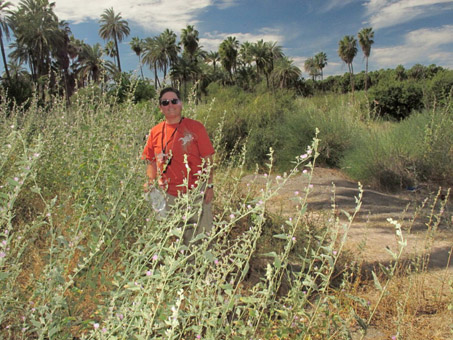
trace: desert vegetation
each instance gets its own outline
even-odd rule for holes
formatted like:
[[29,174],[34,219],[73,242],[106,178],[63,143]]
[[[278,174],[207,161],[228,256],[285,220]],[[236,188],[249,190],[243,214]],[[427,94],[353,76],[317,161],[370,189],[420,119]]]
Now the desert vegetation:
[[[240,42],[233,36],[224,40],[217,51],[203,51],[199,46],[198,31],[191,25],[182,30],[180,42],[170,29],[154,37],[129,41],[141,67],[149,67],[155,73],[152,80],[123,71],[117,44],[131,33],[126,21],[111,8],[100,15],[100,34],[106,46],[86,44],[72,36],[68,24],[58,20],[49,1],[23,0],[13,11],[8,2],[0,1],[0,39],[5,67],[0,94],[0,337],[6,339],[422,339],[448,339],[451,335],[453,285],[450,258],[434,272],[430,266],[430,254],[436,234],[443,230],[450,239],[453,226],[450,188],[453,183],[453,144],[452,71],[433,65],[353,73],[352,61],[358,52],[356,37],[348,34],[339,43],[338,55],[348,66],[348,74],[323,78],[328,56],[321,51],[304,64],[310,79],[304,80],[301,71],[274,41]],[[149,128],[160,120],[155,91],[169,83],[180,88],[184,96],[184,115],[204,122],[215,145],[215,225],[213,234],[200,236],[189,249],[180,241],[194,201],[202,193],[196,190],[180,198],[172,213],[162,220],[144,198],[145,167],[140,158]],[[395,231],[395,248],[389,252],[393,260],[371,266],[360,255],[367,247],[347,248],[348,234],[361,208],[364,187],[388,193],[429,188],[409,219],[395,216],[384,223]],[[320,167],[339,169],[358,184],[354,209],[341,211],[332,189],[332,210],[316,211],[309,205],[314,171]],[[279,191],[294,178],[304,178],[307,186],[291,195],[291,212],[279,213],[271,207],[280,200]],[[403,257],[408,235],[419,221],[422,246],[411,258]],[[374,36],[372,28],[364,28],[356,36],[368,64]],[[2,45],[9,37],[14,37],[8,64]]]
[[[52,107],[42,108],[37,97],[25,108],[2,102],[1,141],[1,165],[0,332],[4,338],[69,339],[211,338],[333,338],[364,337],[366,329],[378,327],[389,337],[415,339],[425,326],[418,317],[415,299],[436,316],[438,339],[449,334],[447,319],[451,308],[451,279],[447,264],[440,285],[430,286],[424,276],[428,271],[428,257],[419,255],[410,266],[403,266],[398,251],[389,265],[364,273],[358,260],[350,257],[344,247],[355,212],[339,216],[332,210],[313,218],[307,201],[312,187],[293,195],[298,207],[290,217],[276,215],[268,209],[279,188],[295,176],[309,176],[317,165],[341,167],[357,180],[389,190],[396,190],[425,181],[448,187],[452,170],[451,138],[452,114],[448,103],[414,113],[404,121],[384,121],[374,116],[364,96],[335,95],[299,98],[289,91],[248,93],[238,88],[217,86],[210,89],[212,95],[196,106],[196,95],[186,102],[185,114],[205,122],[216,146],[216,166],[215,233],[201,236],[194,248],[184,247],[180,240],[191,202],[199,193],[182,197],[176,209],[165,220],[159,220],[143,198],[144,167],[140,155],[148,128],[160,119],[155,101],[135,103],[131,94],[121,103],[108,94],[95,91],[80,91],[68,107],[64,98],[53,97]],[[434,201],[427,226],[427,241],[441,227],[451,228],[447,196]],[[387,222],[394,226],[399,249],[405,248],[404,223],[395,219]],[[263,188],[241,180],[246,173],[269,179]],[[362,196],[358,194],[356,212],[360,209]],[[401,294],[400,285],[408,287],[406,294]],[[187,261],[192,252],[195,261]]]

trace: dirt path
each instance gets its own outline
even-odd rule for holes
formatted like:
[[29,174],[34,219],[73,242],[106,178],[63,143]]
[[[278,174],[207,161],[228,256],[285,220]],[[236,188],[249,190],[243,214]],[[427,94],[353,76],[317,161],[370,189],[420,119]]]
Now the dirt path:
[[[420,255],[428,247],[431,269],[445,269],[448,263],[449,271],[453,272],[453,261],[449,261],[449,254],[453,245],[453,210],[452,197],[449,198],[441,219],[438,230],[435,234],[432,244],[427,243],[427,224],[437,187],[431,191],[427,186],[417,191],[402,191],[396,194],[383,193],[364,187],[363,192],[362,206],[352,225],[348,235],[347,248],[358,256],[362,256],[366,264],[383,263],[391,261],[392,257],[386,248],[395,252],[398,246],[394,227],[386,219],[391,218],[400,222],[403,228],[403,235],[407,242],[403,257],[410,258],[416,254]],[[332,198],[335,197],[336,213],[342,219],[347,219],[342,211],[353,213],[356,206],[355,197],[359,195],[358,184],[349,179],[338,170],[320,168],[316,168],[311,182],[313,186],[308,199],[308,210],[317,214],[332,213]],[[269,208],[274,212],[279,213],[285,216],[290,216],[294,211],[296,204],[291,198],[298,192],[302,195],[308,184],[308,176],[302,174],[288,180],[284,187],[280,189],[278,197],[272,201],[273,205]],[[243,181],[250,181],[259,186],[265,184],[268,179],[263,176],[247,176]],[[418,208],[426,197],[430,197],[423,209]],[[435,205],[435,210],[438,214],[440,205],[440,198]],[[414,214],[418,210],[418,216],[413,222]],[[275,175],[270,178],[275,181]]]

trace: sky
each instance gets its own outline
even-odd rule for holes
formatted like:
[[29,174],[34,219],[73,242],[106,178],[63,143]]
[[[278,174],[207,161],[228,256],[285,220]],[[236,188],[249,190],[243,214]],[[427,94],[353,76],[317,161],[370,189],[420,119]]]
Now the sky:
[[[241,43],[261,40],[276,42],[303,72],[303,78],[309,78],[303,67],[305,60],[320,52],[326,52],[328,63],[324,70],[324,76],[343,74],[349,70],[338,56],[338,42],[346,35],[356,36],[363,27],[372,27],[375,33],[369,61],[369,70],[393,68],[399,65],[409,68],[418,63],[425,65],[435,64],[453,70],[453,0],[278,0],[82,0],[55,0],[55,12],[60,20],[67,21],[75,38],[82,40],[89,44],[105,43],[99,36],[99,18],[106,8],[111,8],[128,22],[131,32],[120,44],[122,70],[138,72],[138,58],[128,45],[132,37],[144,38],[157,36],[167,28],[172,30],[180,37],[181,30],[191,24],[199,31],[200,44],[205,51],[217,51],[220,43],[229,36],[234,36]],[[365,69],[365,60],[358,44],[358,52],[353,64],[355,74]],[[14,4],[18,4],[20,0],[9,0]],[[146,75],[152,77],[148,69]]]

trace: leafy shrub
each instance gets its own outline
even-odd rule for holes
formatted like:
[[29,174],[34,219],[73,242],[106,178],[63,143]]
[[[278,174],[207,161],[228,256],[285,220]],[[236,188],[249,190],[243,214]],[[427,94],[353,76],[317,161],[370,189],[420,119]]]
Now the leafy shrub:
[[270,147],[278,149],[284,142],[286,136],[281,134],[279,127],[285,124],[285,118],[292,107],[295,100],[294,93],[282,90],[274,93],[266,92],[246,93],[237,87],[221,87],[217,84],[208,88],[210,98],[215,98],[214,103],[201,112],[201,120],[206,122],[207,129],[214,132],[219,122],[223,121],[221,139],[219,143],[222,149],[218,151],[228,154],[243,146],[247,146],[247,166],[254,167],[256,163],[264,167]]
[[32,82],[29,76],[21,75],[22,76],[12,78],[10,83],[6,80],[2,82],[2,90],[5,94],[5,96],[11,107],[13,103],[18,105],[22,105],[28,101],[33,97],[33,87]]
[[133,77],[130,73],[122,73],[120,78],[116,80],[115,84],[112,84],[108,92],[109,95],[114,98],[120,103],[124,102],[129,96],[135,104],[141,101],[148,101],[156,97],[156,92],[154,87],[149,80],[145,80]]
[[421,87],[414,82],[406,81],[402,82],[391,79],[382,80],[382,78],[378,84],[372,87],[369,92],[370,104],[372,108],[377,111],[380,115],[390,117],[398,120],[402,120],[410,115],[412,111],[423,109],[423,92]]
[[377,187],[388,191],[392,191],[416,185],[421,182],[430,181],[451,184],[451,173],[453,173],[453,155],[451,151],[453,144],[453,137],[451,133],[453,127],[452,108],[444,108],[433,111],[426,111],[412,115],[402,122],[382,125],[369,131],[362,130],[355,140],[352,148],[346,150],[340,166],[353,178],[364,182],[373,184]]
[[453,70],[445,70],[437,73],[431,80],[428,85],[428,89],[425,100],[427,107],[435,103],[443,105],[447,104],[452,93],[453,87]]
[[358,129],[359,119],[352,113],[355,111],[354,104],[348,100],[348,96],[330,95],[326,96],[300,99],[295,102],[292,109],[286,116],[284,123],[275,127],[282,140],[280,146],[276,151],[276,155],[277,165],[283,169],[289,166],[291,161],[295,156],[300,155],[315,135],[316,128],[320,130],[319,135],[320,140],[318,150],[320,154],[317,163],[333,167],[338,166],[344,152],[349,148],[353,142],[355,133]]

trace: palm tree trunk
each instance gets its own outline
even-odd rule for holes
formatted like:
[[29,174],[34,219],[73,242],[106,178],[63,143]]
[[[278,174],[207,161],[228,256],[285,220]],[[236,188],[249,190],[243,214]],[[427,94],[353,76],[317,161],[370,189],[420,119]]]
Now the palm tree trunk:
[[5,69],[6,75],[7,75],[8,83],[11,83],[10,72],[9,74],[8,66],[6,60],[5,52],[4,47],[3,40],[0,32],[0,44],[3,61]]
[[353,67],[352,63],[349,64],[350,76],[350,82],[351,84],[352,94],[354,97],[354,80]]
[[155,61],[154,64],[154,68],[155,84],[155,89],[159,88],[158,87],[158,85],[157,87],[158,83],[160,88],[160,83],[159,79],[157,75],[157,65]]
[[144,79],[142,64],[141,57],[139,54],[139,60],[140,70],[142,78],[143,81]]
[[368,57],[366,57],[366,65],[365,80],[365,92],[367,92],[368,86],[368,75],[367,77],[368,69]]
[[120,61],[119,51],[117,39],[116,35],[115,33],[114,38],[115,46],[117,57],[118,68],[120,73],[122,73]]

